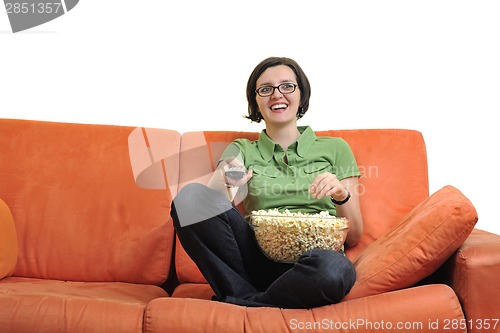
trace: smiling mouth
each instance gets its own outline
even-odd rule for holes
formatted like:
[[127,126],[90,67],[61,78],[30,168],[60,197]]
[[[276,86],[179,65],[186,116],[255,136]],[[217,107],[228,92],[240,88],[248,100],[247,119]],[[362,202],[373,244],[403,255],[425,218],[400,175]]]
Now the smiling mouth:
[[271,110],[273,111],[277,111],[286,109],[287,107],[287,105],[285,104],[277,104],[272,106],[271,105]]

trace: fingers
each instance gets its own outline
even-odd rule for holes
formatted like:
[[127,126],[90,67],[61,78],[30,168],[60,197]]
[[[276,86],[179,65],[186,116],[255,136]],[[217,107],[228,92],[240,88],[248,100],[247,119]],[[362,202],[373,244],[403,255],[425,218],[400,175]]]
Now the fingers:
[[[253,174],[253,170],[246,170],[243,163],[235,157],[228,157],[221,162],[219,166],[223,173],[224,177],[225,184],[234,187],[238,187],[243,185],[247,183]],[[240,175],[239,172],[244,172],[243,176]]]
[[315,198],[320,199],[326,196],[341,197],[345,191],[344,187],[337,178],[336,175],[326,172],[325,173],[318,175],[310,186],[309,191],[314,199]]
[[226,184],[230,185],[234,187],[238,187],[243,185],[247,183],[252,177],[253,173],[253,170],[248,170],[242,178],[236,179],[229,177],[225,176],[225,180]]

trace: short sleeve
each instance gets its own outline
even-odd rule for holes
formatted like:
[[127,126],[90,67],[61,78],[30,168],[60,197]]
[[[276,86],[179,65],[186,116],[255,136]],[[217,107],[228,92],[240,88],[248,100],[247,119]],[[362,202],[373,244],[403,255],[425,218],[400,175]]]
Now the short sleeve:
[[336,141],[336,146],[335,161],[336,171],[335,173],[338,179],[340,180],[351,177],[360,177],[361,175],[354,155],[348,143],[344,139],[338,138]]
[[218,166],[220,162],[227,158],[231,157],[235,157],[236,158],[244,164],[245,163],[244,154],[244,143],[245,139],[237,139],[235,140],[229,144],[222,154],[220,158],[217,163],[217,167]]

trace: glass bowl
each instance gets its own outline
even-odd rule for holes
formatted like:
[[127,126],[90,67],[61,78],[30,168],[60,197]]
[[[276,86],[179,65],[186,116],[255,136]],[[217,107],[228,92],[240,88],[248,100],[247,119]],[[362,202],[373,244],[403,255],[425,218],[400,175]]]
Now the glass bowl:
[[317,214],[291,213],[288,211],[281,213],[275,210],[262,211],[253,211],[250,217],[250,223],[253,229],[255,236],[260,248],[267,257],[277,262],[292,263],[296,262],[302,254],[313,249],[325,249],[339,251],[342,249],[349,230],[349,223],[348,219],[343,217],[339,218],[328,214],[328,212],[322,212]]

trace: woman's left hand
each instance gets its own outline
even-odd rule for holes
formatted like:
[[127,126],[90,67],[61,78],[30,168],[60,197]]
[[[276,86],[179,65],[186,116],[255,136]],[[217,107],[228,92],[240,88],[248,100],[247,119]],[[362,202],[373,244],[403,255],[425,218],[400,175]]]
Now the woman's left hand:
[[317,176],[309,188],[309,192],[312,196],[314,198],[320,199],[326,196],[331,196],[334,200],[339,201],[346,199],[348,191],[337,178],[336,175],[328,172],[326,172]]

